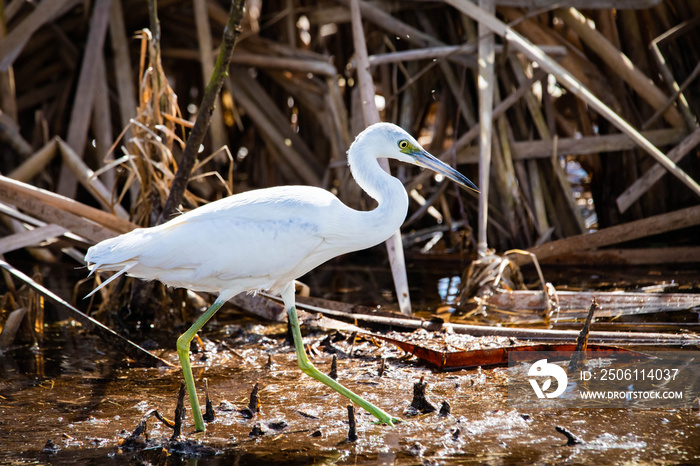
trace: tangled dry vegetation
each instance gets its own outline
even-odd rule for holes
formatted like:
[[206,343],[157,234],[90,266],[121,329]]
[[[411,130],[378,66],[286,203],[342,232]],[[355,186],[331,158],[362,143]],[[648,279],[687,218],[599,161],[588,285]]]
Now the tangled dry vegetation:
[[[46,0],[37,3],[5,1],[0,57],[0,122],[2,227],[1,254],[31,254],[34,261],[80,262],[85,246],[140,225],[152,225],[160,214],[212,70],[231,4],[223,0],[158,1],[159,34],[154,39],[149,3],[142,0]],[[543,259],[557,254],[571,261],[684,262],[700,260],[693,230],[700,220],[696,194],[658,166],[655,160],[568,88],[558,83],[553,74],[497,33],[495,45],[492,171],[489,191],[488,244],[496,249],[529,248]],[[248,189],[284,184],[314,184],[334,191],[345,202],[360,209],[372,206],[349,177],[344,154],[354,136],[367,124],[357,71],[366,61],[356,50],[349,0],[267,2],[249,0],[231,65],[182,204],[183,209]],[[579,2],[589,9],[541,7],[539,1],[497,1],[491,25],[505,23],[539,48],[673,160],[692,178],[698,178],[699,42],[700,7],[695,1]],[[477,77],[479,26],[466,0],[440,2],[357,1],[379,115],[408,129],[431,151],[477,181],[479,123]],[[406,183],[412,202],[404,234],[407,243],[436,251],[474,253],[477,199],[425,174],[401,166],[396,173]],[[597,248],[670,232],[660,247],[602,252]],[[592,228],[599,228],[598,235],[582,235]]]

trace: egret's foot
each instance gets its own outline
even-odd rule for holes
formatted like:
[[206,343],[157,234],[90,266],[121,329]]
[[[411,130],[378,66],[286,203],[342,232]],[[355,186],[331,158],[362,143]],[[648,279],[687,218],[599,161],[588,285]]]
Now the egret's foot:
[[387,425],[390,427],[395,427],[395,423],[396,424],[403,422],[401,419],[396,418],[392,417],[388,417],[387,419],[383,419],[375,421],[374,423],[378,425]]
[[390,428],[403,421],[401,419],[390,416],[388,413],[382,411],[379,413],[371,413],[378,419],[373,422],[377,425],[388,425]]

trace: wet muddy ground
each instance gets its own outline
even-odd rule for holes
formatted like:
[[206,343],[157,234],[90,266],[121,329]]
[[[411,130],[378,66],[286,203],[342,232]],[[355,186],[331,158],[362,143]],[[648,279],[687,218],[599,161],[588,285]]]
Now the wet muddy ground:
[[[674,464],[700,462],[700,413],[696,410],[643,410],[594,409],[541,412],[514,408],[508,403],[506,368],[480,369],[441,374],[413,359],[405,359],[399,350],[366,342],[336,341],[339,381],[404,421],[393,428],[373,424],[370,414],[357,410],[357,440],[349,443],[346,400],[298,371],[293,349],[284,342],[284,324],[215,324],[204,341],[207,350],[194,356],[199,392],[206,377],[217,416],[204,433],[193,433],[191,415],[186,417],[181,443],[169,443],[172,431],[154,417],[148,418],[144,443],[130,447],[124,442],[145,415],[155,409],[172,420],[181,376],[179,369],[117,367],[115,355],[104,354],[100,342],[67,323],[52,326],[48,345],[42,350],[15,349],[3,356],[0,419],[0,462],[16,464],[70,464],[121,463],[180,464],[298,464],[321,463],[354,464],[557,463],[586,464],[638,463]],[[409,414],[413,384],[423,376],[428,385],[426,398],[439,410],[444,401],[450,404],[450,414]],[[326,335],[318,334],[307,337],[315,364],[323,371],[329,370],[332,355],[320,342]],[[260,388],[261,411],[251,420],[241,413],[256,382]],[[555,429],[561,425],[587,443],[568,447],[566,437]],[[175,351],[163,351],[160,355],[176,364]],[[386,359],[384,375],[377,376],[382,357]]]
[[[142,419],[154,410],[168,418],[173,419],[181,376],[174,347],[176,335],[154,334],[153,352],[176,365],[172,368],[131,368],[98,339],[66,320],[48,326],[42,347],[14,346],[0,356],[0,464],[389,464],[509,464],[513,463],[602,464],[691,464],[700,462],[700,413],[697,408],[668,410],[570,409],[556,411],[516,408],[508,401],[507,368],[478,369],[441,373],[390,345],[363,340],[352,341],[349,334],[303,329],[311,360],[322,372],[329,372],[333,353],[338,357],[338,381],[404,422],[394,427],[376,426],[367,412],[357,409],[357,441],[348,441],[347,400],[299,371],[293,348],[285,342],[285,324],[263,322],[228,309],[202,331],[204,349],[192,355],[193,367],[201,400],[206,377],[216,416],[204,433],[194,433],[188,402],[184,429],[178,442],[169,441],[173,431],[154,417],[147,417],[146,431],[135,443],[127,440]],[[414,384],[423,378],[427,385],[427,398],[438,410],[428,414],[410,413]],[[260,412],[251,419],[242,414],[254,384],[259,384]],[[586,443],[571,446],[557,427],[563,427]],[[449,415],[438,412],[445,401],[450,405]],[[385,363],[383,376],[377,375],[383,358]],[[330,336],[330,345],[322,342]]]

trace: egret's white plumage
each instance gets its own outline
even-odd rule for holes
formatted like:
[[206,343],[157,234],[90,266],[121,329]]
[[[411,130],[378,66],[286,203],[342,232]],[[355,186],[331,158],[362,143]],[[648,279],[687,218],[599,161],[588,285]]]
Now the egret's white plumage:
[[[369,127],[358,136],[348,151],[348,162],[355,181],[379,203],[375,209],[365,212],[349,208],[328,191],[316,187],[300,186],[277,187],[257,190],[231,196],[198,208],[159,226],[141,229],[102,242],[88,249],[85,259],[90,270],[110,270],[149,280],[155,279],[172,286],[219,294],[217,302],[188,332],[190,339],[222,303],[241,292],[263,290],[282,294],[292,321],[296,321],[293,296],[293,281],[333,257],[379,244],[391,236],[406,218],[408,198],[402,183],[379,167],[377,158],[386,157],[430,168],[472,189],[477,189],[466,177],[428,154],[412,136],[393,124],[379,123]],[[322,381],[365,407],[383,422],[391,423],[393,418],[350,392],[346,393],[324,378]],[[198,430],[203,430],[203,424],[197,421],[198,404],[188,377],[189,363],[178,345]],[[321,380],[307,359],[298,343],[297,352],[302,370]]]

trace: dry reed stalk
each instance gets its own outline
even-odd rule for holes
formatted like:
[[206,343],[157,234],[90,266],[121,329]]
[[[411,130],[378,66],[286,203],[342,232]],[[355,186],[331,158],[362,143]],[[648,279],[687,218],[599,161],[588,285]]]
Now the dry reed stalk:
[[691,84],[700,74],[700,61],[695,67],[693,71],[680,86],[678,90],[671,95],[666,103],[657,110],[654,115],[642,124],[642,129],[647,129],[652,126],[666,109],[671,106],[681,93],[686,91]]
[[[7,237],[15,236],[18,238],[24,235],[33,228],[39,228],[45,226],[46,224],[30,216],[21,213],[14,208],[4,204],[0,204],[0,220],[12,233]],[[58,260],[51,251],[45,248],[28,246],[26,250],[34,259],[40,262],[50,263],[54,263]],[[0,241],[5,241],[3,237]],[[19,238],[18,241],[24,241]]]
[[74,176],[106,210],[113,212],[116,216],[122,219],[127,220],[129,216],[125,209],[119,204],[110,201],[111,195],[111,191],[96,177],[94,173],[72,149],[67,143],[58,138],[57,143],[62,156],[63,166],[67,168]]
[[[344,105],[337,77],[328,77],[326,81],[328,92],[324,94],[325,107],[329,116],[327,120],[331,151],[331,155],[324,178],[324,186],[328,189],[335,189],[331,181],[326,182],[326,179],[340,180],[347,180],[349,176],[346,153],[350,144],[349,124],[347,110]],[[346,197],[347,189],[336,189],[339,198],[348,204],[352,204]]]
[[528,249],[540,259],[607,246],[662,233],[700,224],[700,206],[694,206],[659,215],[606,228],[594,232],[572,236]]
[[[565,24],[574,30],[577,34],[613,71],[615,75],[620,77],[654,108],[662,106],[668,97],[658,88],[654,85],[650,78],[646,76],[633,64],[631,60],[601,34],[589,25],[587,18],[574,8],[556,10],[556,15],[563,20]],[[680,113],[674,108],[669,108],[664,114],[665,119],[673,126],[684,126],[684,121]]]
[[[361,112],[364,118],[363,127],[379,122],[379,117],[375,102],[375,92],[369,66],[367,47],[362,24],[361,8],[359,0],[351,0],[350,5],[354,48],[358,65],[357,74],[360,89],[361,103]],[[396,297],[402,314],[411,315],[411,304],[401,235],[398,231],[385,241],[396,292]],[[390,168],[387,159],[379,159],[380,165],[384,170],[390,173]]]
[[[11,65],[7,70],[0,71],[0,106],[7,117],[9,117],[12,121],[17,122],[18,118],[14,80],[14,71]],[[6,15],[6,8],[3,2],[0,6],[0,42],[4,40],[7,36],[7,23],[8,19]]]
[[[653,166],[622,193],[617,199],[617,205],[621,213],[625,212],[630,206],[653,186],[666,172],[659,164]],[[666,154],[673,162],[678,162],[700,144],[700,127],[691,133],[681,142]]]
[[112,214],[86,205],[43,189],[5,177],[0,174],[0,186],[14,197],[21,199],[34,199],[42,205],[51,206],[69,213],[82,217],[105,227],[119,233],[124,233],[132,230],[137,226],[129,221],[122,219]]
[[[399,20],[378,6],[365,2],[360,2],[358,6],[360,16],[363,20],[371,22],[400,38],[420,47],[441,45],[436,38]],[[353,8],[354,0],[341,0],[338,2],[343,4],[350,9],[351,21],[353,17]]]
[[[694,31],[700,18],[694,17],[670,29],[650,42],[650,48],[652,55],[661,74],[664,78],[664,81],[672,94],[685,121],[688,128],[693,128],[697,126],[697,117],[693,114],[685,95],[683,91],[676,81],[671,70],[667,64],[667,60],[662,53],[660,46],[666,42]],[[669,110],[660,110],[663,106],[672,109],[670,105],[665,104],[656,109],[666,115]]]
[[[476,120],[472,112],[473,104],[469,99],[469,94],[464,92],[464,87],[458,78],[451,65],[447,60],[439,59],[437,63],[450,90],[457,103],[461,114],[468,127],[476,125]],[[437,34],[432,25],[424,16],[419,16],[418,18],[422,25],[426,30],[431,31],[435,36]],[[472,65],[471,63],[461,63],[463,66]],[[439,45],[444,45],[443,43],[439,42]],[[452,56],[447,57],[452,59]]]
[[[107,29],[110,11],[111,0],[95,0],[90,23],[90,28],[87,40],[87,46],[82,60],[76,93],[70,115],[68,131],[66,141],[81,158],[84,153],[97,85],[97,80],[100,76],[98,70],[103,59],[102,51]],[[57,192],[62,195],[73,198],[75,197],[77,185],[76,179],[67,166],[62,166],[58,183]]]
[[[6,36],[0,44],[0,71],[6,71],[14,62],[34,33],[40,28],[76,5],[80,0],[56,0],[49,3],[41,8],[37,8],[30,14]],[[15,15],[10,11],[6,11],[8,19]],[[20,2],[17,2],[17,7],[21,7]]]
[[[125,192],[132,189],[132,217],[135,223],[144,226],[152,225],[160,214],[177,166],[173,154],[173,143],[181,141],[177,134],[177,126],[176,121],[181,119],[176,96],[165,77],[157,50],[153,45],[150,31],[144,29],[141,33],[141,44],[139,102],[136,115],[131,119],[130,128],[131,138],[126,140],[122,151],[126,154],[118,161],[134,175],[128,178],[119,199],[123,197]],[[166,115],[174,117],[169,119]]]
[[[610,134],[608,135],[597,135],[578,137],[559,138],[557,144],[560,153],[573,156],[582,155],[591,155],[635,149],[635,143],[625,134]],[[532,160],[552,157],[553,151],[553,145],[551,140],[533,140],[529,141],[514,141],[513,146],[513,156],[515,160]],[[641,134],[659,148],[680,144],[687,134],[685,129],[679,128],[667,128],[656,130],[646,131]],[[478,162],[478,150],[474,147],[469,147],[457,153],[457,164],[472,164]]]
[[23,182],[28,182],[45,169],[46,165],[52,160],[57,153],[57,138],[54,138],[43,147],[28,158],[23,163],[8,174],[8,177]]
[[[374,67],[385,64],[418,60],[429,60],[450,57],[454,55],[461,55],[472,56],[476,55],[478,45],[467,41],[467,43],[460,45],[448,45],[432,47],[427,47],[420,49],[413,49],[402,51],[395,51],[388,53],[382,53],[374,54],[369,56],[369,62],[370,66]],[[566,49],[562,46],[541,46],[541,48],[546,54],[551,56],[566,55]],[[494,44],[494,52],[497,54],[502,54],[509,51],[503,45]],[[477,67],[475,62],[471,67]],[[354,62],[350,64],[354,67]]]
[[404,222],[402,226],[404,229],[407,228],[420,219],[428,212],[438,223],[443,223],[444,216],[433,206],[443,199],[445,191],[448,186],[447,182],[442,182],[428,199],[423,198],[416,190],[412,190],[409,194],[410,198],[418,203],[420,207],[408,218]]
[[[32,154],[33,150],[31,146],[24,138],[20,132],[20,128],[16,121],[11,118],[8,114],[0,113],[0,142],[8,146],[22,158],[28,157]],[[14,99],[13,102],[10,106],[11,108],[14,104]]]
[[[126,26],[124,22],[124,17],[122,9],[122,2],[113,0],[110,15],[109,32],[110,30],[110,41],[114,57],[114,72],[115,83],[120,119],[119,127],[123,128],[129,125],[130,119],[137,114],[136,109],[137,105],[135,97],[136,93],[132,77],[132,66],[129,54],[129,44],[126,33]],[[128,133],[124,136],[127,140],[132,136]]]
[[[541,238],[550,229],[544,199],[544,188],[536,162],[532,160],[524,162],[514,158],[520,152],[512,147],[510,151],[521,188],[525,198],[529,200],[529,209],[525,203],[528,215],[532,222],[536,233]],[[514,56],[510,56],[508,61],[510,70],[515,81],[511,86],[521,88],[532,83],[528,78],[519,60]],[[530,133],[530,127],[525,123],[531,121],[526,115],[526,110],[519,106],[513,106],[516,115],[514,127],[516,127],[521,138]],[[529,109],[533,97],[532,92],[528,91],[524,95],[526,107]],[[500,74],[502,80],[507,82],[509,73],[504,72]],[[510,146],[514,145],[514,141],[509,141]]]
[[502,157],[504,185],[507,195],[503,197],[504,210],[507,214],[510,227],[511,235],[509,243],[509,247],[521,247],[532,244],[530,223],[520,188],[518,177],[512,152],[512,130],[509,126],[508,119],[502,116],[495,121],[498,129],[496,134],[499,138],[500,155]]
[[687,186],[694,193],[700,197],[700,186],[696,182],[646,139],[626,121],[605,104],[588,89],[576,80],[574,76],[563,67],[550,59],[535,46],[522,36],[493,16],[464,0],[449,0],[449,3],[478,20],[487,24],[490,29],[504,37],[515,47],[556,77],[558,81],[576,96],[585,100],[587,104],[599,113],[608,121],[620,130],[630,136],[644,150]]
[[[441,153],[438,158],[444,162],[452,159],[457,154],[457,164],[478,163],[478,154],[476,157],[467,159],[463,158],[459,158],[460,151],[462,151],[480,134],[480,124],[477,124],[464,133],[455,140],[452,146]],[[493,116],[498,117],[504,113],[529,91],[532,85],[543,74],[537,73],[529,82],[521,86],[514,92],[507,97],[499,104],[494,109]],[[413,179],[407,184],[407,188],[412,188],[424,182],[431,176],[429,172],[424,171]]]
[[[546,168],[545,176],[541,173],[537,175],[538,181],[542,179],[548,180],[552,173],[556,179],[557,183],[553,185],[550,183],[539,186],[547,188],[542,193],[550,199],[544,199],[544,205],[549,207],[549,217],[553,223],[557,225],[560,235],[564,235],[568,232],[580,233],[584,231],[584,222],[572,193],[571,187],[560,165],[557,152],[558,144],[558,138],[553,140],[550,128],[542,111],[542,107],[531,91],[524,96],[527,108],[535,128],[542,139],[552,148],[549,163],[551,163],[551,170]],[[524,72],[514,61],[512,69],[515,75],[520,76],[520,80],[524,82]],[[546,101],[548,97],[543,89],[542,100]],[[532,167],[539,171],[542,167]],[[513,152],[516,153],[516,145]]]
[[23,307],[17,309],[11,310],[6,320],[0,333],[0,349],[5,349],[13,343],[16,337],[18,331],[27,314],[27,309]]
[[[552,193],[555,203],[559,200],[561,207],[557,209],[558,214],[556,214],[557,220],[562,223],[563,237],[580,234],[587,231],[584,220],[573,193],[572,187],[568,179],[557,150],[558,144],[558,138],[554,137],[554,146],[552,158],[550,159],[556,182],[559,189],[558,192]],[[568,215],[564,216],[560,215],[562,211],[567,212]]]
[[14,190],[3,183],[0,187],[0,199],[4,202],[14,205],[18,208],[38,218],[47,223],[55,223],[60,225],[89,241],[96,242],[111,238],[118,235],[114,231],[100,225],[91,222],[82,217],[70,213],[52,205],[46,204],[36,198]]
[[597,250],[576,251],[556,256],[546,257],[540,262],[546,264],[573,264],[597,266],[662,265],[675,264],[688,264],[700,262],[700,247],[694,246],[666,246],[668,247],[644,248],[612,248],[608,247]]
[[[209,25],[209,21],[206,4],[207,0],[193,0],[194,12],[194,20],[196,27],[197,41],[199,45],[199,57],[201,65],[202,77],[203,82],[207,82],[212,75],[214,70],[214,61],[212,39],[212,34]],[[211,147],[215,150],[226,145],[225,134],[225,130],[220,105],[217,105],[212,114],[209,128],[211,144]]]
[[573,75],[578,82],[590,89],[595,95],[599,95],[607,105],[619,112],[620,105],[610,88],[607,80],[593,64],[578,50],[562,37],[553,29],[548,28],[535,19],[528,16],[520,9],[505,7],[497,10],[513,28],[521,33],[533,43],[538,45],[557,46],[565,46],[568,53],[557,62]]
[[212,115],[219,99],[219,94],[228,75],[230,60],[241,32],[241,24],[244,12],[244,0],[232,0],[228,20],[224,29],[222,44],[219,51],[213,73],[206,86],[196,119],[186,142],[178,168],[172,183],[162,212],[158,217],[157,223],[163,223],[177,210],[186,193],[191,171],[195,164],[196,155],[204,139],[206,132],[210,125]]
[[[484,25],[481,21],[478,25],[479,44],[478,49],[479,63],[477,81],[477,86],[479,95],[478,106],[480,131],[479,136],[479,186],[483,194],[479,196],[479,203],[477,245],[477,253],[482,257],[488,253],[488,239],[487,235],[488,219],[488,205],[491,194],[490,188],[492,153],[493,115],[494,89],[493,84],[495,75],[494,68],[495,54],[493,48],[495,41],[495,37],[491,30]],[[495,14],[495,3],[491,0],[480,0],[479,5],[487,12]],[[495,175],[500,176],[499,167],[495,166]]]
[[[102,159],[103,163],[108,163],[114,159],[113,154],[110,149],[113,141],[111,114],[109,102],[109,92],[107,76],[104,59],[100,59],[98,67],[97,87],[95,91],[95,97],[92,118],[92,122],[93,140],[98,159]],[[103,174],[103,181],[109,193],[114,192],[116,188],[116,178],[113,171],[108,171]],[[124,212],[124,218],[129,218],[125,210],[119,205],[114,205],[114,209],[118,212]],[[110,195],[105,199],[110,199]]]
[[285,176],[289,180],[297,180],[304,184],[319,186],[321,179],[315,167],[312,163],[314,156],[303,140],[290,127],[285,117],[257,81],[248,76],[246,69],[234,67],[230,77],[232,96],[245,110],[268,141],[275,149],[274,153],[280,155],[279,161],[284,165]]
[[257,67],[265,69],[280,70],[290,72],[300,72],[329,77],[333,77],[337,75],[337,71],[335,67],[325,61],[315,60],[310,60],[306,58],[296,58],[278,57],[266,55],[255,55],[250,53],[243,52],[235,54],[232,58],[231,63],[235,65],[244,66]]
[[40,227],[6,236],[0,239],[0,254],[5,254],[8,252],[28,247],[37,246],[44,242],[58,237],[68,232],[66,228],[62,226],[54,224],[47,224]]

